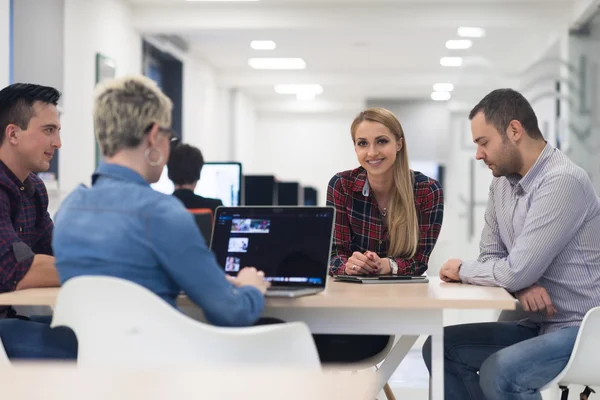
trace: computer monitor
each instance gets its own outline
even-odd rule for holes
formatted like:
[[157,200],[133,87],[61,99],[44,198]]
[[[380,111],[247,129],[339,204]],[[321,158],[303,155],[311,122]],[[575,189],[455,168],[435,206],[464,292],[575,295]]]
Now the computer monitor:
[[303,204],[303,199],[302,201],[300,192],[301,188],[299,182],[278,182],[277,186],[278,196],[278,205],[293,206],[297,206]]
[[[201,171],[200,179],[194,191],[195,194],[205,197],[220,199],[224,206],[238,206],[243,204],[242,193],[242,168],[241,163],[235,162],[206,162]],[[174,184],[168,177],[168,168],[165,166],[159,181],[151,185],[153,189],[166,194],[172,194],[174,190]]]
[[274,176],[270,175],[245,175],[244,179],[245,205],[250,206],[271,206],[277,204],[276,180]]
[[316,206],[318,201],[318,193],[316,189],[312,187],[304,187],[304,205],[307,206]]

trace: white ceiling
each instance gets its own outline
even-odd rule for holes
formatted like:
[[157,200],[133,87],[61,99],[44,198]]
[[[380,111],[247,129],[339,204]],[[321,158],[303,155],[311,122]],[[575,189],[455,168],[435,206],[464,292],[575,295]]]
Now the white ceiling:
[[[318,99],[329,106],[358,103],[368,98],[428,98],[435,82],[453,82],[456,88],[452,98],[473,100],[492,87],[517,84],[520,72],[539,59],[573,21],[574,10],[590,0],[367,0],[266,0],[242,3],[206,2],[188,2],[181,0],[130,0],[134,5],[134,25],[146,34],[177,34],[189,43],[191,53],[205,60],[214,67],[220,85],[238,88],[262,105],[279,104],[294,97],[275,94],[273,86],[278,83],[317,83],[323,85],[325,91]],[[248,57],[302,57],[307,63],[307,69],[299,71],[256,71],[247,66]],[[486,37],[474,40],[473,48],[466,50],[447,50],[444,45],[447,40],[457,38],[456,30],[460,26],[480,26],[486,30]],[[440,67],[439,58],[450,55],[463,56],[466,62],[459,68]],[[250,40],[274,40],[278,47],[272,51],[256,51],[249,47]]]

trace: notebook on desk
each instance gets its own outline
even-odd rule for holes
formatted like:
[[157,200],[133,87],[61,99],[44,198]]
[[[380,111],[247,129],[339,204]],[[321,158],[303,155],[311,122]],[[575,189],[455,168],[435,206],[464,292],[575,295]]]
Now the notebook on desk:
[[246,266],[253,266],[265,273],[265,278],[272,283],[266,295],[272,297],[297,297],[317,293],[324,290],[329,266],[335,211],[334,207],[287,207],[253,206],[251,207],[217,207],[210,249],[215,253],[219,263],[227,274],[236,276],[240,269]]
[[392,283],[396,284],[409,283],[425,283],[429,282],[427,275],[417,276],[405,276],[387,275],[367,276],[345,275],[339,275],[335,276],[335,280],[341,282],[357,283],[366,284],[388,284]]

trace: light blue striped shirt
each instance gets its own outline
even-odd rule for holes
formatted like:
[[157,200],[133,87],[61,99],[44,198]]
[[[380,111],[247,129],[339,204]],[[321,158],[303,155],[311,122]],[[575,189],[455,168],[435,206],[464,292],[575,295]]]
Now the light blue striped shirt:
[[514,176],[495,178],[491,184],[478,260],[464,261],[460,271],[460,277],[463,282],[480,285],[505,287],[509,292],[516,292],[537,283],[548,291],[558,314],[549,320],[543,313],[531,313],[528,322],[541,324],[541,332],[546,333],[568,326],[578,326],[589,309],[600,305],[600,203],[587,173],[571,161],[559,150],[547,144],[530,171],[523,177]]

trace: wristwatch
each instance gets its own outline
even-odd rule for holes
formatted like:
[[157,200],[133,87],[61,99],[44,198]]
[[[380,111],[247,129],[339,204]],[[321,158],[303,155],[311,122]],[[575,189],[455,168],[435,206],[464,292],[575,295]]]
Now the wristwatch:
[[396,275],[398,272],[398,267],[397,263],[395,259],[391,257],[388,257],[391,271],[391,275],[392,274]]

